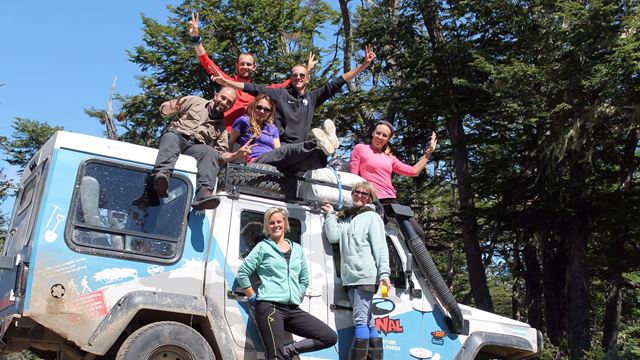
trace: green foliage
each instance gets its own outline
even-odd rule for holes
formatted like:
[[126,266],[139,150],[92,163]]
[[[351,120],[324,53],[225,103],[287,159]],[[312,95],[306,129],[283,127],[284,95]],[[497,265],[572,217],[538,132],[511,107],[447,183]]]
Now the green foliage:
[[8,158],[3,159],[10,164],[22,167],[26,165],[31,158],[37,151],[56,131],[64,129],[58,126],[53,127],[45,123],[38,122],[38,121],[17,117],[12,125],[13,131],[12,138],[0,137],[0,147]]
[[[455,172],[448,119],[463,118],[478,226],[477,232],[497,313],[527,321],[527,301],[535,297],[542,305],[543,331],[554,335],[547,339],[542,359],[567,359],[570,350],[587,359],[607,357],[632,358],[640,353],[638,288],[640,265],[637,243],[640,231],[637,215],[640,208],[638,136],[640,132],[640,3],[636,1],[543,1],[471,0],[459,2],[435,2],[440,18],[439,28],[429,27],[427,0],[385,1],[374,0],[350,6],[355,49],[370,42],[379,57],[368,72],[358,77],[358,89],[336,98],[317,111],[317,117],[333,117],[340,132],[356,142],[369,140],[372,121],[383,118],[393,121],[397,131],[392,140],[395,156],[410,164],[415,163],[427,145],[432,130],[441,138],[432,162],[436,164],[435,177],[393,178],[400,201],[411,205],[427,234],[427,246],[459,302],[471,304],[456,186],[459,175]],[[210,97],[214,88],[197,61],[185,27],[192,10],[200,12],[202,42],[214,61],[231,74],[238,51],[253,51],[258,64],[256,83],[281,81],[293,63],[303,62],[309,49],[321,53],[326,67],[313,81],[312,88],[338,71],[342,32],[332,47],[320,48],[318,40],[326,23],[337,24],[338,16],[324,1],[264,0],[208,1],[186,1],[172,11],[165,24],[144,16],[144,44],[129,52],[130,60],[139,65],[141,94],[115,97],[122,105],[116,117],[122,140],[153,146],[166,122],[157,114],[161,102],[187,93]],[[608,285],[622,274],[624,279],[619,347],[607,353],[600,347]],[[569,323],[568,285],[573,280],[563,267],[575,257],[589,287],[584,295],[591,305],[579,310],[590,319],[586,325]],[[587,327],[591,335],[591,349],[583,349],[566,338],[569,328]],[[573,225],[584,230],[584,256],[570,247]],[[562,318],[557,329],[550,329],[556,319],[543,319],[553,305]],[[533,268],[524,265],[524,248],[535,250]],[[552,274],[542,280],[531,277],[535,270]],[[100,119],[105,111],[91,108],[86,112]],[[431,34],[439,32],[445,43],[436,45]],[[452,82],[442,85],[443,70],[449,73]],[[527,289],[538,287],[541,293],[527,295]],[[546,301],[555,296],[557,305]]]
[[[4,169],[0,169],[0,204],[4,203],[7,197],[11,195],[11,191],[15,186],[11,180],[7,179]],[[2,213],[0,213],[0,247],[1,249],[6,237],[7,231],[7,227],[9,223],[9,215]]]
[[[231,76],[235,71],[235,61],[241,51],[253,53],[258,67],[253,80],[257,83],[283,82],[292,65],[306,62],[309,51],[317,51],[314,42],[322,38],[321,27],[337,20],[337,13],[325,2],[316,0],[303,2],[298,0],[275,1],[271,0],[242,0],[227,2],[212,0],[187,1],[175,8],[169,8],[171,14],[165,23],[143,16],[144,43],[129,52],[130,60],[139,65],[143,73],[138,78],[141,94],[127,96],[117,95],[114,100],[121,105],[119,112],[115,117],[117,127],[123,131],[120,140],[151,146],[156,145],[161,132],[167,124],[167,120],[161,117],[158,109],[161,103],[179,96],[192,95],[211,97],[215,87],[199,64],[194,48],[190,42],[187,27],[192,11],[200,12],[200,33],[205,47],[214,62]],[[101,119],[105,110],[91,108],[85,111],[91,116]]]

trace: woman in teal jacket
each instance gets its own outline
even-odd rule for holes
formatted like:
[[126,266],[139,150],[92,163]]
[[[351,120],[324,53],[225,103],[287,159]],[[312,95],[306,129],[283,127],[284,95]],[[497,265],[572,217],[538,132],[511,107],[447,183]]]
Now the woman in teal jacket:
[[383,348],[382,339],[377,332],[370,308],[373,296],[376,291],[376,285],[387,288],[391,286],[389,279],[390,270],[389,265],[389,258],[383,221],[376,211],[372,203],[377,201],[375,190],[372,185],[364,181],[354,185],[351,192],[353,207],[337,213],[329,203],[323,204],[322,209],[326,214],[323,231],[328,241],[332,243],[339,243],[341,258],[341,277],[343,286],[347,287],[347,291],[353,310],[353,319],[355,327],[355,337],[349,360],[383,359]]
[[[309,283],[308,267],[301,246],[285,238],[284,234],[289,231],[288,212],[281,208],[269,208],[264,215],[263,233],[268,237],[256,245],[239,269],[236,280],[255,309],[255,318],[265,346],[267,359],[290,359],[296,354],[323,349],[334,345],[337,341],[336,333],[323,322],[298,307]],[[283,344],[285,330],[291,333],[306,338],[287,345]],[[256,295],[251,285],[249,276],[255,272],[260,276],[261,282]]]

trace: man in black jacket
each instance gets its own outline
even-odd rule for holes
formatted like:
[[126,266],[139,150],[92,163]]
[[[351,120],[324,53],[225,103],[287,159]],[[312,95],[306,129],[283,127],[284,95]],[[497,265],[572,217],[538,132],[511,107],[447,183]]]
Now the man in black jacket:
[[232,81],[221,76],[212,76],[212,79],[222,85],[230,86],[255,96],[262,93],[269,95],[276,102],[277,108],[275,123],[280,132],[281,147],[267,153],[255,161],[259,163],[264,163],[276,166],[285,172],[295,172],[325,167],[327,162],[326,156],[333,154],[339,146],[339,142],[335,133],[335,125],[330,119],[324,122],[324,129],[315,128],[311,130],[314,140],[305,142],[306,136],[309,131],[315,108],[339,92],[342,86],[366,69],[376,57],[370,47],[366,45],[364,61],[354,69],[330,81],[324,86],[307,92],[309,77],[307,69],[302,65],[297,65],[292,68],[290,77],[291,83],[285,88],[267,88],[266,86]]

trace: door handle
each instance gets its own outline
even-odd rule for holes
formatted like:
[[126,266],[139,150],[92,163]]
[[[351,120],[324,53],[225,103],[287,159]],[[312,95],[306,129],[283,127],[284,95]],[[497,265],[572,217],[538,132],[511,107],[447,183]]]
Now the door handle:
[[227,292],[227,297],[234,300],[247,302],[248,300],[247,296],[242,292],[229,290]]

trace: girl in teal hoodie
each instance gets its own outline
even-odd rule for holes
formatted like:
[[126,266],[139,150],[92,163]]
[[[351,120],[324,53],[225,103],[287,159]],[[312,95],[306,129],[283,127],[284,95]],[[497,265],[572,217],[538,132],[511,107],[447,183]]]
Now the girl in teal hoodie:
[[[337,334],[323,322],[298,307],[309,283],[308,266],[301,246],[285,238],[284,234],[290,230],[287,210],[280,208],[269,208],[264,215],[263,233],[268,237],[256,245],[239,269],[236,280],[254,307],[256,321],[265,346],[267,359],[290,359],[297,354],[326,348],[336,344]],[[306,338],[284,346],[284,331]],[[250,275],[256,272],[262,281],[256,295],[250,283]]]
[[339,243],[341,258],[341,277],[343,285],[347,288],[347,292],[353,309],[353,318],[355,329],[355,337],[349,360],[383,359],[383,348],[382,339],[377,332],[371,312],[371,304],[377,285],[387,288],[391,286],[389,278],[390,271],[388,250],[385,238],[385,231],[382,219],[376,212],[372,202],[377,201],[375,190],[372,185],[364,181],[354,185],[351,192],[353,207],[337,213],[329,203],[323,204],[322,209],[326,214],[323,229],[324,235],[330,243]]

